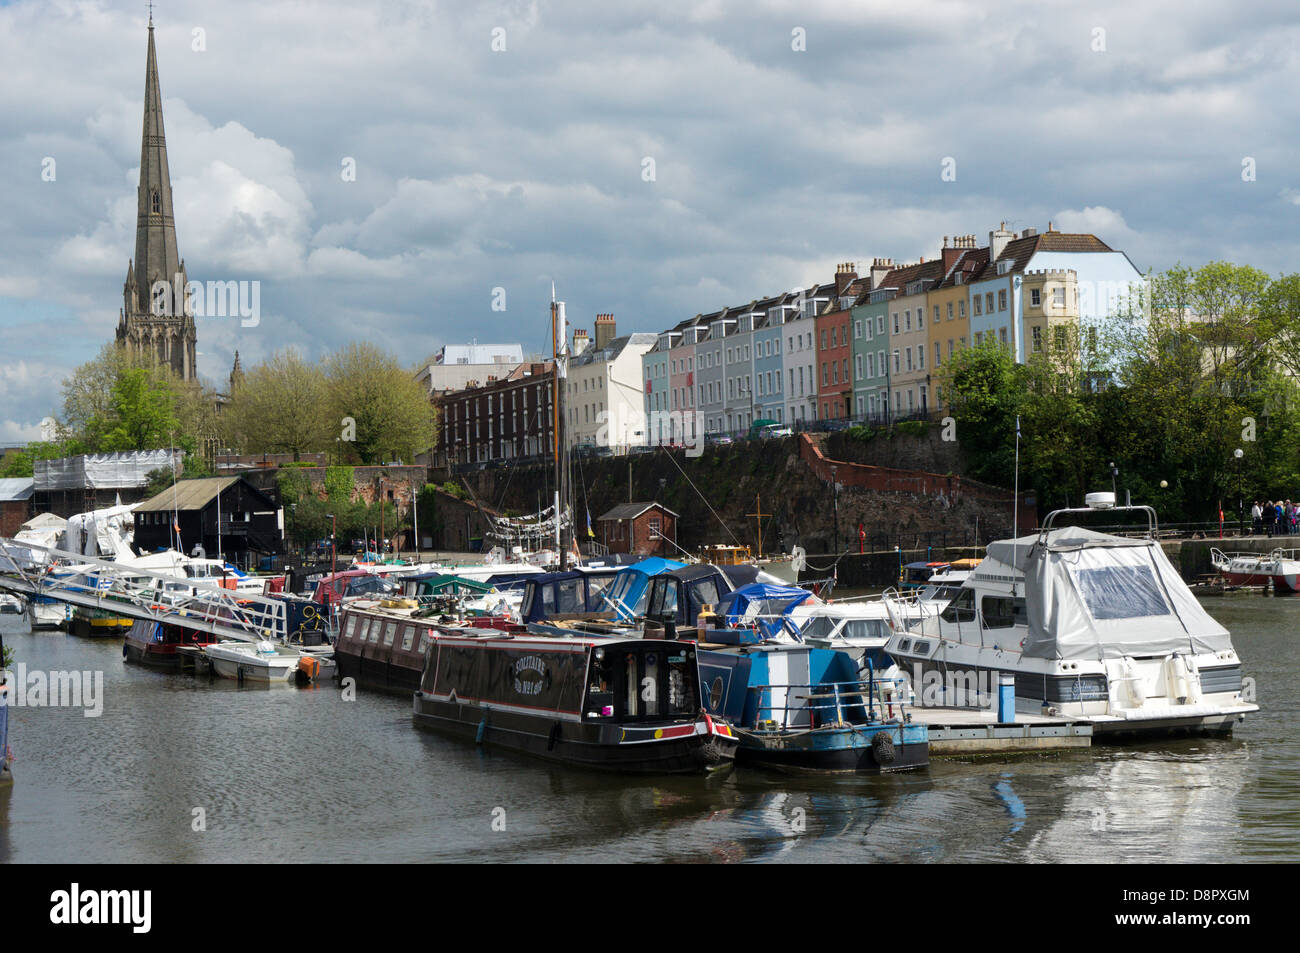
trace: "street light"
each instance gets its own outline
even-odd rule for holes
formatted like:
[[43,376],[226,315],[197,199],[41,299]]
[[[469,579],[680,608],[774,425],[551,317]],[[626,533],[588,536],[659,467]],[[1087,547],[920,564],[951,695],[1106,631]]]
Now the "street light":
[[1242,460],[1245,452],[1240,448],[1234,449],[1234,457],[1237,463],[1238,477],[1239,504],[1238,508],[1239,516],[1239,536],[1242,535],[1244,523],[1244,498],[1242,490]]
[[334,514],[326,514],[327,518],[331,519],[331,574],[333,575],[336,571],[336,518]]

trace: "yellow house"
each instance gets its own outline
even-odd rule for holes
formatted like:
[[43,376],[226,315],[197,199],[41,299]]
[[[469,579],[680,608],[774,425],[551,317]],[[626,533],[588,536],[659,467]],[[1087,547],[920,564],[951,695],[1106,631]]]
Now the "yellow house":
[[1075,270],[1056,269],[1052,270],[1026,271],[1023,276],[1022,293],[1024,316],[1026,358],[1064,347],[1067,339],[1065,328],[1079,325],[1078,279]]

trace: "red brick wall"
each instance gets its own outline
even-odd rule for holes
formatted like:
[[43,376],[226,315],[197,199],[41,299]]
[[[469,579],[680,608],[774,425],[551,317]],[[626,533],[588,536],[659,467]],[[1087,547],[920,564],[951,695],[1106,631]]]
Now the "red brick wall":
[[0,536],[7,537],[12,537],[18,532],[22,524],[31,517],[31,507],[29,501],[9,501],[0,504]]
[[[834,480],[844,486],[856,486],[880,492],[914,493],[932,496],[961,497],[1005,504],[1008,514],[1012,512],[1014,494],[1007,490],[957,476],[943,475],[921,471],[896,469],[831,460],[825,457],[819,445],[806,434],[800,434],[800,456],[820,478],[828,482],[832,481],[831,466],[836,466]],[[1027,503],[1023,494],[1019,502],[1019,526],[1023,531],[1037,526],[1036,506]]]

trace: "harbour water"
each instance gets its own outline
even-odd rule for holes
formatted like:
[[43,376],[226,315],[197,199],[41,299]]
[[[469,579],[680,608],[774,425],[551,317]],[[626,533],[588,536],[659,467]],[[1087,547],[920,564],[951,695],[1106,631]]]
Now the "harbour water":
[[27,631],[23,617],[0,616],[6,643],[30,670],[103,671],[103,715],[86,718],[80,708],[15,708],[10,712],[15,784],[0,794],[0,862],[713,861],[1296,862],[1300,849],[1300,599],[1235,594],[1204,600],[1208,611],[1229,628],[1263,709],[1226,740],[1194,739],[1047,755],[934,761],[926,772],[871,778],[790,777],[740,770],[721,778],[624,779],[563,769],[420,731],[411,725],[410,699],[358,690],[351,701],[334,685],[305,688],[249,688],[126,665],[119,639],[92,640]]

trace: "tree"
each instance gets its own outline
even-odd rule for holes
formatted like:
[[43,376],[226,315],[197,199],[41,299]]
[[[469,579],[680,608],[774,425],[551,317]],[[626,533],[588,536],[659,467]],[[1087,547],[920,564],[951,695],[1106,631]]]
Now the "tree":
[[337,434],[329,409],[328,385],[322,369],[305,361],[296,350],[289,348],[277,352],[265,361],[249,370],[235,389],[226,412],[227,428],[232,440],[247,453],[292,453],[296,462],[303,453],[324,451],[331,447]]
[[346,445],[363,465],[410,458],[433,445],[435,416],[427,393],[397,360],[370,343],[352,343],[330,357],[326,364],[334,425],[344,434]]
[[121,372],[111,388],[109,406],[104,415],[91,418],[89,432],[95,436],[95,449],[100,452],[116,452],[153,449],[173,445],[180,430],[175,405],[175,393],[168,384],[141,368],[129,368]]

